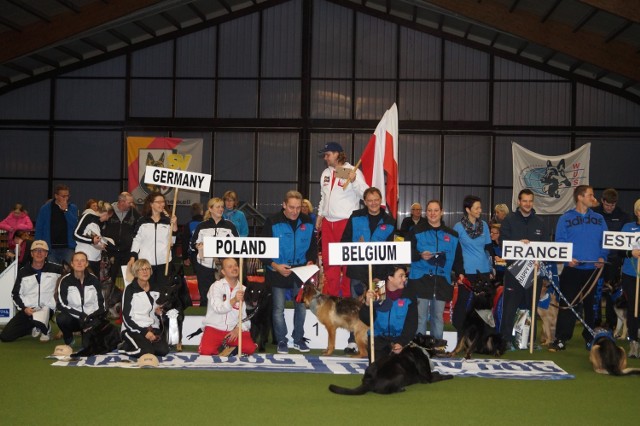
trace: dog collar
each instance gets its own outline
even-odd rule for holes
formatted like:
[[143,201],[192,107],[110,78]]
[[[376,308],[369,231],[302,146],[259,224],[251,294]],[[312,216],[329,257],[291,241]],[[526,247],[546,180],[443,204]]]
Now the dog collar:
[[596,333],[593,339],[590,343],[587,344],[587,349],[591,350],[591,348],[598,339],[602,338],[606,338],[610,340],[615,343],[615,340],[610,330],[602,329]]

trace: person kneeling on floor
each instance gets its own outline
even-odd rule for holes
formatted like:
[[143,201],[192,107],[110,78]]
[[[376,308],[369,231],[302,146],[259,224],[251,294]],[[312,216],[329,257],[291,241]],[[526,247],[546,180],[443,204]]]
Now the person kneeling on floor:
[[[221,346],[238,346],[238,323],[240,310],[239,305],[243,300],[245,287],[239,283],[239,267],[235,258],[225,258],[222,262],[221,279],[213,283],[209,290],[206,316],[203,322],[204,332],[198,351],[201,355],[218,355]],[[242,328],[242,353],[249,356],[254,353],[257,347],[251,338],[250,331],[250,321],[246,321],[246,306],[243,302],[241,315],[243,319]]]

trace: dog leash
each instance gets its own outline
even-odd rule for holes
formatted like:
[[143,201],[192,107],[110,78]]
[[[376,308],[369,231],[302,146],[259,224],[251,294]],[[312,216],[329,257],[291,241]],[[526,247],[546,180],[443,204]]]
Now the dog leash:
[[549,281],[561,299],[563,301],[567,304],[567,308],[571,309],[571,310],[578,320],[582,323],[586,330],[591,334],[592,338],[595,337],[596,333],[594,331],[583,319],[576,311],[572,305],[568,301],[554,281],[553,279]]

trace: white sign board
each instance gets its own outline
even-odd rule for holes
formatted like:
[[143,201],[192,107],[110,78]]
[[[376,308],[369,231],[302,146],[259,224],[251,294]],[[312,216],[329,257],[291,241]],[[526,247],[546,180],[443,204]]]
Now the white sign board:
[[203,241],[204,247],[204,257],[225,257],[248,258],[271,258],[275,259],[279,257],[279,239],[274,237],[264,238],[253,237],[237,238],[204,237]]
[[144,181],[145,184],[150,184],[196,191],[208,192],[210,187],[211,175],[174,169],[162,168],[151,166],[146,166]]
[[572,252],[573,244],[560,242],[531,242],[527,244],[517,241],[503,241],[502,254],[502,258],[506,260],[528,260],[541,261],[564,262],[572,262]]
[[355,243],[329,243],[329,256],[328,260],[330,265],[363,265],[374,264],[378,265],[383,264],[411,264],[411,242],[357,242]]
[[629,250],[640,249],[640,233],[636,232],[623,232],[605,231],[603,234],[602,248],[617,250]]

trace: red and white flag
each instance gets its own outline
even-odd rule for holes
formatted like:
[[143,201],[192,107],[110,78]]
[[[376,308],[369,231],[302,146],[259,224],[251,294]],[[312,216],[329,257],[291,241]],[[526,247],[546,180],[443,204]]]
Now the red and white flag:
[[382,194],[382,203],[393,217],[397,218],[398,198],[399,193],[398,186],[398,116],[397,107],[395,102],[390,109],[386,111],[370,139],[361,157],[361,169],[368,185],[378,188]]

